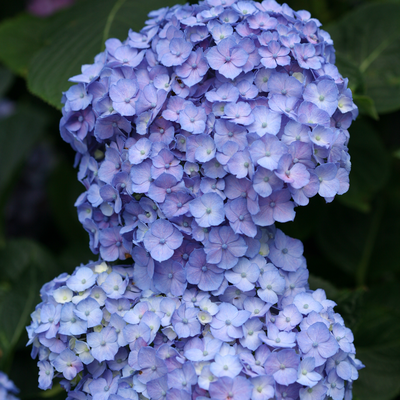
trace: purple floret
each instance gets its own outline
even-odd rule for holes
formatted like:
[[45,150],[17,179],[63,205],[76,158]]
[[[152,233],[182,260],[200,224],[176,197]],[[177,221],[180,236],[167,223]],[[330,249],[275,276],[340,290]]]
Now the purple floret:
[[177,249],[181,245],[183,238],[181,233],[169,222],[165,220],[156,220],[151,226],[150,230],[145,233],[144,240],[145,249],[150,252],[152,258],[160,262],[167,260],[174,254],[173,250]]
[[100,235],[99,239],[100,243],[100,253],[103,259],[107,261],[113,261],[119,258],[119,259],[124,260],[130,252],[130,249],[126,249],[123,243],[123,239],[120,233],[120,227],[113,227],[111,228],[107,228],[100,231]]
[[270,253],[268,256],[275,265],[280,268],[286,271],[295,271],[302,265],[303,261],[302,257],[303,251],[303,244],[298,240],[289,237],[284,234],[281,230],[277,230],[274,242],[274,245],[270,247]]
[[87,342],[91,349],[91,353],[96,360],[100,362],[107,360],[112,360],[118,351],[117,334],[115,329],[111,327],[106,327],[100,332],[92,332],[87,335]]
[[250,315],[250,312],[243,310],[239,310],[231,304],[227,303],[222,303],[219,307],[219,312],[214,316],[212,321],[210,325],[213,336],[223,341],[229,342],[236,338],[240,338],[243,337],[243,331],[242,326],[248,319]]
[[314,358],[316,367],[317,366],[324,364],[326,359],[336,354],[339,348],[338,343],[330,332],[326,325],[321,322],[317,322],[309,327],[306,331],[300,332],[297,338],[297,341],[301,350],[305,356]]
[[196,317],[197,317],[198,310],[196,308],[188,307],[184,304],[175,311],[172,317],[171,321],[176,333],[178,337],[183,338],[192,337],[200,333],[200,324]]
[[174,296],[181,296],[186,288],[186,273],[181,264],[170,260],[160,263],[156,263],[155,266],[153,281],[154,281],[154,286],[161,292],[166,294],[170,293]]
[[55,358],[52,362],[53,365],[58,372],[61,372],[66,379],[71,380],[83,369],[83,364],[75,354],[75,353],[68,349],[66,349],[60,353],[57,358]]
[[80,83],[71,87],[65,94],[66,100],[67,98],[66,107],[67,111],[77,111],[85,109],[91,102],[93,98],[93,95],[87,93],[85,85],[82,83]]
[[284,66],[290,64],[290,56],[288,56],[290,49],[280,45],[277,41],[271,40],[266,47],[260,47],[258,51],[261,57],[261,63],[267,68],[276,68],[277,65]]
[[249,56],[243,49],[238,46],[232,37],[228,37],[228,38],[221,40],[216,47],[212,47],[206,54],[206,57],[211,68],[218,71],[227,78],[233,79],[239,75],[247,61]]
[[239,257],[245,255],[247,249],[247,245],[241,236],[234,233],[230,227],[212,228],[204,249],[207,255],[207,262],[214,264],[223,269],[230,269],[236,265]]
[[173,38],[169,44],[169,48],[163,55],[160,60],[162,64],[169,67],[182,65],[188,58],[191,53],[192,48],[191,44],[180,38]]
[[220,196],[215,193],[207,193],[202,196],[197,198],[190,203],[189,208],[191,213],[195,218],[199,226],[203,227],[218,226],[224,221],[225,217],[225,212],[223,206],[223,202]]
[[300,361],[300,357],[294,350],[290,349],[286,349],[271,353],[267,359],[264,367],[267,374],[273,376],[276,382],[282,385],[288,385],[295,382],[297,379],[297,371]]
[[212,264],[206,264],[206,255],[203,249],[197,249],[192,252],[186,265],[187,277],[189,283],[197,285],[201,290],[208,291],[217,290],[220,286],[224,278],[223,270]]
[[228,398],[239,400],[249,400],[252,392],[252,387],[251,383],[241,376],[233,378],[227,377],[221,377],[216,383],[212,382],[210,385],[210,395],[217,400],[224,400]]

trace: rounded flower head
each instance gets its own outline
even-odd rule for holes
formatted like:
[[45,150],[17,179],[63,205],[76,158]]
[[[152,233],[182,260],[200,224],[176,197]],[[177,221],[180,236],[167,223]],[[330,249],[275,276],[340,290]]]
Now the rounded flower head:
[[[200,242],[206,250],[207,261],[225,269],[232,267],[239,256],[226,249],[224,257],[216,250],[208,251],[208,233],[212,227],[231,227],[234,233],[245,240],[247,246],[258,233],[257,226],[271,226],[275,221],[288,222],[295,218],[295,207],[308,204],[310,198],[317,194],[329,201],[348,190],[348,127],[357,114],[347,83],[334,66],[333,43],[316,20],[274,2],[264,5],[251,1],[228,0],[206,0],[201,5],[179,6],[151,13],[147,25],[139,32],[130,32],[127,40],[108,39],[105,52],[97,56],[93,65],[85,65],[82,74],[71,79],[77,83],[64,94],[64,115],[59,126],[62,136],[81,155],[79,179],[86,184],[86,190],[77,203],[80,220],[89,233],[92,251],[108,261],[129,259],[137,245],[145,248],[155,260],[162,262],[174,257],[181,234]],[[295,271],[301,259],[289,252],[284,258],[272,248],[271,255],[284,271]],[[168,223],[172,222],[178,233],[172,233]],[[105,149],[105,158],[95,156]]]
[[[198,394],[214,398],[263,399],[273,396],[279,398],[283,386],[287,392],[312,389],[316,393],[322,388],[329,388],[330,393],[339,398],[343,388],[358,377],[358,370],[364,366],[356,359],[352,333],[333,310],[335,303],[327,299],[323,290],[308,291],[303,267],[294,272],[283,272],[260,255],[254,257],[240,256],[236,265],[228,270],[207,262],[207,255],[202,248],[191,248],[189,242],[184,249],[192,249],[185,266],[178,260],[156,261],[151,279],[148,270],[149,257],[144,250],[135,250],[135,265],[111,266],[97,262],[78,267],[72,275],[55,279],[41,289],[43,301],[32,314],[32,324],[27,328],[30,341],[34,346],[33,357],[39,356],[39,387],[46,390],[52,386],[54,378],[61,375],[70,387],[69,397],[78,399],[90,395],[95,399],[119,397],[135,399],[137,394],[146,390],[150,400],[169,398],[185,399]],[[136,284],[136,269],[145,270],[150,289],[140,290]],[[214,228],[220,237],[231,238],[227,243],[235,243],[236,236],[227,226],[225,234]],[[257,240],[268,236],[270,246],[274,245],[273,233],[279,230],[263,231]],[[83,292],[79,291],[84,276],[90,279],[90,285]],[[67,302],[59,294],[65,289],[69,290],[71,299]],[[81,386],[76,379],[78,375],[90,384]],[[74,282],[79,286],[70,290]]]

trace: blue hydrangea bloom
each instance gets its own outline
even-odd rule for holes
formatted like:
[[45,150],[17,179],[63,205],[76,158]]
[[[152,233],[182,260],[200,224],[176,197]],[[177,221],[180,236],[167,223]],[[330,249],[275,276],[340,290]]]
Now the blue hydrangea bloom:
[[[136,286],[135,277],[136,264],[111,267],[101,260],[78,267],[72,275],[56,278],[41,289],[43,301],[32,314],[32,324],[27,328],[34,357],[39,356],[39,386],[43,389],[51,388],[54,377],[62,376],[68,383],[69,397],[78,398],[90,395],[96,399],[105,388],[123,398],[134,398],[139,392],[147,399],[159,399],[166,395],[170,397],[198,393],[207,398],[208,394],[218,398],[219,391],[238,390],[241,399],[258,400],[264,392],[279,398],[281,386],[298,391],[293,399],[298,399],[299,393],[323,393],[327,391],[340,400],[358,377],[358,370],[364,366],[356,359],[352,332],[343,325],[343,320],[334,310],[335,303],[327,299],[324,290],[310,291],[307,282],[308,275],[304,258],[296,271],[291,272],[260,255],[253,257],[239,256],[235,266],[223,269],[207,262],[206,253],[201,248],[193,249],[184,269],[178,261],[156,263],[152,290],[142,290]],[[277,246],[275,241],[299,245],[276,229],[269,231],[265,229],[256,241],[267,241],[269,247]],[[60,322],[55,325],[53,338],[46,338],[51,317],[55,315],[55,309],[60,309]],[[82,282],[84,276],[90,277],[92,284],[82,291],[68,289],[72,282]],[[64,288],[72,293],[66,300],[58,295]],[[146,263],[145,254],[135,254],[137,262]],[[244,383],[234,390],[236,380]],[[39,316],[43,313],[49,316],[42,320]],[[197,281],[207,289],[199,288]]]
[[[206,0],[197,5],[178,6],[149,15],[146,27],[140,33],[130,32],[126,41],[108,39],[105,52],[96,56],[94,65],[85,65],[82,75],[70,79],[77,83],[64,94],[64,115],[60,123],[61,136],[78,152],[79,178],[87,189],[77,202],[81,222],[89,233],[91,250],[108,261],[129,259],[135,246],[142,246],[161,262],[173,257],[176,247],[160,253],[160,247],[149,249],[144,243],[155,217],[168,220],[185,215],[187,226],[176,225],[176,229],[207,246],[207,240],[199,240],[197,227],[230,226],[241,237],[253,238],[257,233],[256,226],[271,226],[275,221],[284,222],[295,219],[295,207],[308,204],[310,197],[319,194],[328,202],[347,191],[350,166],[347,144],[349,138],[348,129],[357,112],[345,79],[337,72],[332,41],[319,22],[305,12],[296,12],[273,1],[256,2]],[[246,205],[232,193],[233,178],[245,182]],[[152,211],[137,202],[140,193],[154,201]],[[126,212],[134,203],[136,208],[134,226]],[[246,206],[248,212],[235,213],[236,209]],[[103,224],[108,217],[114,220],[112,226]]]
[[[100,255],[99,261],[78,267],[71,276],[63,275],[42,287],[42,301],[32,314],[32,324],[27,328],[33,357],[39,357],[39,387],[50,389],[53,377],[62,377],[69,398],[177,400],[216,399],[264,400],[270,398],[321,399],[326,395],[342,400],[364,365],[355,358],[354,337],[322,290],[310,291],[302,243],[285,235],[273,223],[293,221],[296,207],[308,204],[310,198],[318,194],[328,202],[347,191],[351,164],[348,153],[349,127],[358,112],[347,84],[336,68],[332,41],[319,22],[304,11],[297,12],[274,1],[206,0],[194,5],[167,7],[151,12],[145,27],[139,33],[130,31],[127,40],[107,39],[105,51],[71,80],[76,83],[63,96],[64,105],[60,128],[61,136],[77,151],[78,178],[87,189],[76,201],[79,219],[89,234],[91,251]],[[123,259],[126,265],[106,264]]]

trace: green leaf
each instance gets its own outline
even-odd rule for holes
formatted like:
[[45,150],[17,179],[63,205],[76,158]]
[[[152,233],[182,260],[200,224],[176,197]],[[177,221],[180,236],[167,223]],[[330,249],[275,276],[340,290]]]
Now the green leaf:
[[46,22],[42,19],[33,16],[28,14],[22,14],[18,16],[4,21],[0,25],[0,60],[15,73],[22,76],[26,76],[28,65],[32,57],[43,45],[42,32]]
[[349,153],[351,154],[352,168],[350,175],[350,188],[348,192],[342,196],[338,197],[342,203],[364,212],[370,211],[370,203],[378,191],[384,187],[388,181],[390,173],[390,159],[386,151],[378,134],[371,125],[364,119],[360,118],[354,122],[350,129]]
[[378,113],[390,112],[400,108],[400,23],[400,4],[391,2],[381,4],[369,4],[357,8],[328,29],[333,39],[338,57],[339,69],[344,76],[342,69],[343,60],[347,60],[347,64],[356,66],[359,71],[363,76],[364,92],[359,92],[373,99]]
[[393,400],[400,392],[400,310],[398,306],[400,299],[398,287],[398,281],[384,284],[364,295],[363,304],[357,311],[357,326],[353,328],[357,353],[357,357],[365,364],[366,368],[359,371],[359,378],[354,384],[354,395],[363,400]]
[[57,262],[60,267],[63,271],[68,273],[72,273],[76,267],[91,260],[96,260],[98,257],[91,252],[89,248],[89,236],[82,226],[80,228],[82,232],[85,237],[84,240],[77,241],[64,248],[61,252],[57,254]]
[[10,181],[16,169],[26,157],[31,148],[44,132],[48,117],[40,108],[30,105],[20,104],[14,114],[7,118],[0,120],[0,142],[2,143],[0,147],[0,194],[4,194],[4,189]]
[[334,310],[339,313],[343,318],[347,327],[352,330],[356,329],[359,323],[360,314],[359,316],[361,307],[362,307],[366,290],[365,288],[351,289],[346,288],[339,290],[336,300],[337,304],[337,308]]
[[371,210],[370,202],[369,200],[358,193],[353,191],[350,185],[350,190],[346,194],[346,195],[338,198],[338,201],[342,204],[361,212],[365,213],[369,213]]
[[396,274],[400,276],[398,249],[400,241],[400,211],[399,206],[400,202],[399,197],[394,197],[390,191],[390,196],[382,205],[382,218],[379,225],[379,231],[377,235],[374,247],[374,250],[371,255],[370,268],[369,266],[368,272],[367,281],[372,282],[385,278],[390,282]]
[[11,71],[3,67],[0,67],[0,98],[3,97],[13,82],[14,78],[14,76]]
[[55,271],[55,263],[51,256],[42,247],[30,240],[20,239],[9,242],[0,249],[0,259],[2,260],[0,267],[1,285],[3,289],[0,294],[0,320],[8,322],[0,325],[0,349],[3,354],[1,361],[3,369],[11,361],[11,356],[20,339],[22,334],[25,330],[25,326],[29,323],[29,316],[34,309],[36,303],[40,302],[39,291],[40,287]]
[[[363,74],[359,70],[358,66],[351,61],[340,53],[336,52],[336,65],[340,71],[341,75],[349,79],[348,86],[352,91],[353,93],[358,92],[364,93],[364,78]],[[332,30],[328,28],[329,31]]]
[[144,26],[148,11],[175,4],[177,0],[149,0],[142,2],[130,0],[84,0],[79,2],[63,15],[64,20],[60,21],[58,32],[49,39],[51,43],[39,51],[32,60],[29,68],[28,81],[28,87],[33,93],[57,108],[61,108],[61,93],[67,90],[72,85],[67,81],[71,77],[81,73],[81,65],[93,63],[93,57],[104,49],[104,41],[113,36],[122,40],[127,39],[129,28],[138,31]]
[[344,207],[337,203],[329,205],[329,211],[324,213],[320,221],[320,226],[330,227],[329,228],[319,232],[317,238],[318,243],[325,257],[342,270],[354,276],[363,253],[365,236],[368,231],[370,223],[370,217],[356,211]]
[[61,159],[58,166],[53,171],[49,181],[49,196],[50,204],[55,221],[59,230],[64,235],[64,240],[70,243],[78,243],[83,242],[87,248],[88,240],[88,235],[78,220],[77,209],[73,205],[81,193],[85,191],[84,187],[77,179],[77,171],[73,169],[72,165],[63,159]]
[[35,304],[38,299],[37,271],[31,267],[26,269],[26,273],[24,277],[18,285],[14,285],[10,290],[1,297],[0,306],[0,318],[8,323],[3,325],[0,331],[0,347],[6,358],[11,353],[18,342],[21,335],[24,330],[29,318],[30,313],[34,310]]
[[[32,263],[38,266],[42,273],[41,281],[44,282],[49,279],[53,279],[58,270],[57,266],[52,265],[54,262],[53,256],[45,249],[35,241],[28,239],[15,239],[10,241],[5,245],[0,248],[0,259],[2,260],[0,268],[1,272],[1,279],[9,281],[13,284],[19,282],[19,280],[23,278],[28,264]],[[48,271],[49,266],[50,270]]]
[[320,219],[320,225],[330,228],[318,233],[317,240],[323,254],[337,267],[353,276],[358,286],[363,287],[374,284],[378,280],[386,279],[390,281],[399,272],[398,247],[400,240],[400,213],[398,199],[386,199],[383,195],[372,204],[370,213],[364,214],[342,206],[338,203],[332,204],[330,210]]
[[361,114],[367,115],[376,120],[379,120],[379,118],[374,102],[371,98],[367,96],[354,94],[353,99],[355,103],[358,107]]

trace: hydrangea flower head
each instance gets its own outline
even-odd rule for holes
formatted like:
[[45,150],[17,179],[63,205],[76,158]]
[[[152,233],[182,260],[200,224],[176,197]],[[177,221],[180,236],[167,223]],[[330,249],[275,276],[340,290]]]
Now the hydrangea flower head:
[[[100,398],[100,394],[116,395],[120,398],[137,398],[138,394],[149,400],[167,398],[188,399],[196,393],[206,398],[227,398],[258,400],[268,395],[279,397],[279,388],[296,386],[298,399],[299,390],[321,390],[327,387],[337,399],[343,399],[345,391],[358,376],[358,370],[364,366],[356,359],[352,332],[344,326],[343,320],[334,310],[335,303],[327,299],[324,290],[310,291],[305,277],[309,276],[304,259],[296,271],[287,271],[284,264],[275,265],[269,256],[264,257],[258,254],[237,256],[237,264],[229,268],[221,268],[207,260],[207,255],[201,247],[192,250],[185,265],[178,260],[155,262],[152,278],[146,265],[150,258],[139,252],[135,253],[135,264],[110,266],[101,260],[77,267],[71,276],[64,274],[43,287],[41,292],[43,300],[32,314],[32,323],[27,329],[33,357],[39,357],[39,388],[51,389],[54,378],[60,378],[70,398]],[[300,245],[276,229],[271,239],[266,230],[262,231],[257,241],[267,240],[270,247],[279,247],[283,241],[294,246]],[[144,291],[137,286],[136,275],[147,275],[148,287]],[[232,238],[228,243],[235,243],[235,233],[219,232],[219,237]],[[71,294],[66,299],[58,294],[67,289]],[[87,278],[91,286],[81,282]]]
[[[79,178],[87,189],[76,202],[81,221],[89,233],[91,250],[107,261],[124,260],[131,257],[135,245],[144,248],[156,260],[162,262],[172,258],[180,245],[179,233],[202,243],[208,249],[208,234],[213,227],[230,227],[248,245],[257,234],[257,226],[269,226],[276,222],[292,221],[295,217],[295,207],[308,204],[309,198],[318,194],[329,202],[347,190],[350,165],[348,158],[349,123],[337,124],[337,119],[350,121],[357,116],[357,108],[353,102],[345,80],[336,69],[332,39],[308,13],[294,11],[273,1],[220,1],[206,0],[198,4],[167,8],[151,13],[145,27],[139,33],[131,31],[125,41],[107,39],[105,52],[96,56],[94,65],[86,65],[81,75],[70,78],[75,84],[63,95],[64,107],[60,127],[62,137],[78,152]],[[161,226],[165,219],[175,227]]]

